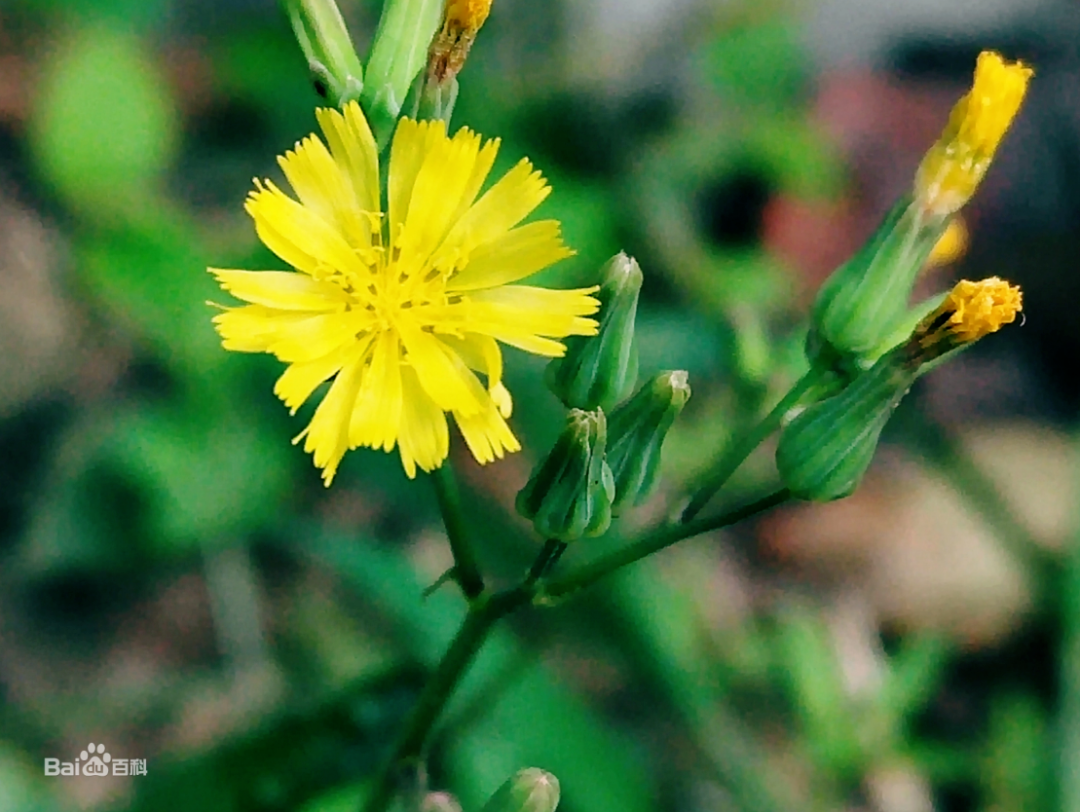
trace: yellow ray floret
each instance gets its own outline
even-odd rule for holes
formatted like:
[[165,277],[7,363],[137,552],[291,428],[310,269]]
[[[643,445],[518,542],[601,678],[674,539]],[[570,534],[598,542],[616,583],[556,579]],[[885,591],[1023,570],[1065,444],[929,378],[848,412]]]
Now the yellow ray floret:
[[474,456],[483,464],[520,448],[507,422],[513,401],[503,382],[500,342],[552,357],[566,351],[559,338],[596,333],[594,289],[556,290],[513,284],[574,253],[563,244],[558,222],[548,220],[519,225],[547,196],[550,187],[526,160],[480,195],[499,146],[463,128],[450,138],[442,122],[400,121],[391,147],[386,208],[381,200],[376,143],[357,103],[350,103],[343,111],[321,110],[316,114],[326,140],[311,134],[278,160],[295,198],[268,181],[258,181],[245,206],[261,239],[292,271],[210,270],[223,288],[246,305],[224,309],[213,320],[227,350],[271,353],[288,365],[273,390],[294,414],[324,382],[332,381],[309,424],[299,436],[329,485],[345,452],[358,446],[399,452],[407,476],[439,467],[449,453],[448,414],[452,416]]
[[1020,62],[1008,63],[997,53],[984,51],[978,57],[972,90],[954,106],[947,126],[941,137],[924,157],[917,174],[915,188],[916,199],[926,211],[939,215],[947,215],[955,212],[969,200],[989,167],[995,152],[1020,107],[1034,71]]

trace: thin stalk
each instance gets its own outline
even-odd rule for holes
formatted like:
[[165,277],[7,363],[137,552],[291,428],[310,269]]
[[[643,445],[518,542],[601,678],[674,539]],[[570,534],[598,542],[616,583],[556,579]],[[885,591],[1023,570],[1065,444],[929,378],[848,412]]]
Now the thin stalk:
[[683,524],[691,522],[707,505],[712,498],[727,482],[752,452],[778,428],[784,415],[795,406],[821,382],[823,373],[813,367],[802,377],[770,412],[747,434],[730,444],[709,476],[693,495],[680,520]]
[[449,459],[443,465],[433,471],[431,475],[454,561],[452,576],[470,602],[478,598],[484,592],[484,583],[475,551],[466,528],[459,490]]
[[567,546],[562,541],[548,540],[520,584],[497,593],[482,595],[471,603],[462,625],[422,691],[386,764],[380,773],[375,788],[363,806],[364,812],[385,812],[394,798],[396,780],[400,770],[422,757],[425,745],[433,727],[494,626],[499,620],[530,601],[535,593],[538,580],[553,567]]
[[680,541],[700,534],[732,525],[761,512],[786,502],[790,497],[788,489],[782,489],[756,501],[718,516],[696,519],[680,524],[663,526],[648,533],[636,541],[621,549],[601,557],[562,577],[541,582],[538,602],[553,602],[587,587],[623,567],[632,564]]

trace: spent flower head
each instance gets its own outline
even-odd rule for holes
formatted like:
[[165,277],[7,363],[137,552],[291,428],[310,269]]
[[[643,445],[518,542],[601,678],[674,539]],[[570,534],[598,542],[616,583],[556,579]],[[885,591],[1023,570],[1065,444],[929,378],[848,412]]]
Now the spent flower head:
[[1022,309],[1022,294],[1020,288],[997,277],[992,277],[979,281],[960,280],[937,308],[919,323],[904,349],[910,363],[925,364],[952,350],[965,346],[1013,322]]
[[1025,95],[1033,70],[1019,62],[1008,63],[996,52],[984,51],[978,57],[972,90],[955,105],[946,128],[941,137],[924,157],[916,176],[915,189],[916,200],[927,212],[942,216],[954,213],[970,199],[986,172],[1001,141],[1018,111]]
[[448,453],[447,413],[451,413],[475,459],[484,464],[520,447],[507,422],[513,402],[502,381],[501,342],[542,356],[558,357],[566,350],[558,338],[596,333],[594,289],[556,290],[513,284],[573,253],[562,242],[559,222],[548,220],[518,225],[551,191],[527,159],[521,161],[481,196],[480,192],[497,154],[499,140],[486,141],[464,127],[450,138],[442,122],[400,121],[390,151],[387,207],[382,207],[376,144],[358,103],[339,110],[316,111],[326,142],[312,134],[278,160],[298,200],[268,181],[258,182],[245,204],[261,240],[294,271],[211,270],[224,289],[249,304],[225,309],[213,319],[227,350],[270,353],[289,365],[273,390],[294,413],[327,379],[334,379],[300,438],[329,485],[346,450],[362,447],[398,450],[407,476],[441,466]]
[[441,29],[436,35],[429,50],[428,75],[435,82],[442,83],[454,78],[461,70],[478,33],[489,15],[492,0],[447,0]]

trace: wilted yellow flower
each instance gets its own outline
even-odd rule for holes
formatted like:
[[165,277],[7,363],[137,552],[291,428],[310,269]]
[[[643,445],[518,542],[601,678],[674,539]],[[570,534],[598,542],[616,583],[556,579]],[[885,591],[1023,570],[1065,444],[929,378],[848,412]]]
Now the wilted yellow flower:
[[954,106],[947,126],[941,137],[924,157],[916,176],[915,191],[916,200],[927,211],[942,216],[954,213],[970,199],[987,170],[996,150],[1020,107],[1033,71],[1020,62],[1008,63],[997,53],[985,50],[978,57],[972,90]]
[[924,319],[917,327],[907,345],[907,354],[910,360],[922,364],[934,359],[953,349],[970,343],[999,330],[1003,326],[1013,322],[1022,308],[1022,294],[1020,289],[997,277],[993,277],[978,281],[960,280],[939,307]]
[[301,437],[329,485],[346,450],[362,447],[398,449],[407,476],[439,467],[448,454],[447,412],[451,413],[475,458],[483,464],[520,447],[504,418],[511,416],[512,400],[502,381],[501,342],[540,355],[557,357],[566,350],[558,338],[596,333],[594,289],[556,290],[513,284],[573,253],[562,243],[558,221],[548,220],[517,226],[551,191],[543,177],[524,159],[477,199],[496,156],[499,140],[486,141],[464,127],[450,139],[442,122],[400,121],[391,147],[386,212],[381,207],[377,150],[372,132],[355,101],[341,111],[326,109],[316,112],[329,148],[314,134],[278,159],[298,202],[269,181],[257,182],[245,205],[263,242],[295,271],[246,271],[210,269],[224,289],[249,304],[226,310],[213,318],[226,350],[271,353],[289,365],[273,390],[294,413],[326,379],[335,378]]
[[428,75],[434,82],[442,83],[456,76],[463,66],[477,34],[489,15],[492,0],[447,0],[445,8],[443,26],[434,39],[429,52]]

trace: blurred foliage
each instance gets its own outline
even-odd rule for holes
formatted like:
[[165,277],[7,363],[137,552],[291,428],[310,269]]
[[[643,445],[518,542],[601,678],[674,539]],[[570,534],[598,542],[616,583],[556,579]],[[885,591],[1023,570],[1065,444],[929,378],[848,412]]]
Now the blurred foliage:
[[[275,362],[221,352],[206,302],[223,300],[205,267],[277,267],[241,210],[251,175],[278,177],[273,157],[312,129],[315,97],[286,24],[268,3],[11,0],[1,10],[0,54],[29,103],[0,117],[0,204],[27,207],[44,224],[57,254],[35,260],[72,311],[63,331],[64,383],[45,385],[0,421],[0,810],[353,810],[465,609],[450,587],[419,597],[448,565],[430,486],[406,480],[393,457],[364,451],[348,455],[332,491],[325,491],[305,454],[289,442],[311,414],[290,418],[272,395]],[[484,648],[433,741],[425,779],[476,811],[509,774],[533,764],[557,775],[568,812],[643,812],[653,809],[990,811],[1074,809],[1077,797],[1075,734],[1080,728],[1077,606],[1070,599],[1016,619],[1051,631],[1037,657],[1003,638],[983,668],[974,643],[938,630],[877,627],[855,636],[833,616],[843,588],[789,564],[742,528],[720,545],[702,541],[630,570],[565,606],[512,618]],[[687,368],[695,393],[665,448],[663,493],[622,525],[643,524],[698,476],[735,433],[801,372],[800,281],[763,239],[764,211],[777,194],[827,204],[849,193],[844,159],[807,110],[811,66],[794,16],[770,8],[742,16],[715,15],[671,46],[691,54],[680,82],[609,94],[560,70],[533,71],[539,54],[557,61],[567,48],[562,12],[539,30],[524,3],[500,2],[463,76],[457,121],[503,139],[497,173],[528,153],[555,186],[540,214],[560,219],[577,257],[544,273],[543,284],[588,284],[600,263],[624,247],[646,270],[638,330],[642,380],[662,369]],[[557,432],[562,409],[542,385],[542,362],[509,351],[506,370],[525,453],[489,471],[462,466],[483,561],[501,582],[520,576],[537,543],[511,511],[512,495]],[[148,759],[148,774],[121,783],[46,779],[42,758],[73,758],[88,741],[102,741],[119,757]],[[378,3],[341,3],[365,43]],[[754,464],[734,482],[734,494],[749,493],[772,474]],[[934,806],[884,800],[883,776]],[[567,554],[567,566],[611,547],[614,533]],[[869,677],[852,677],[851,645],[868,661]],[[1060,685],[1039,681],[1063,661]]]

